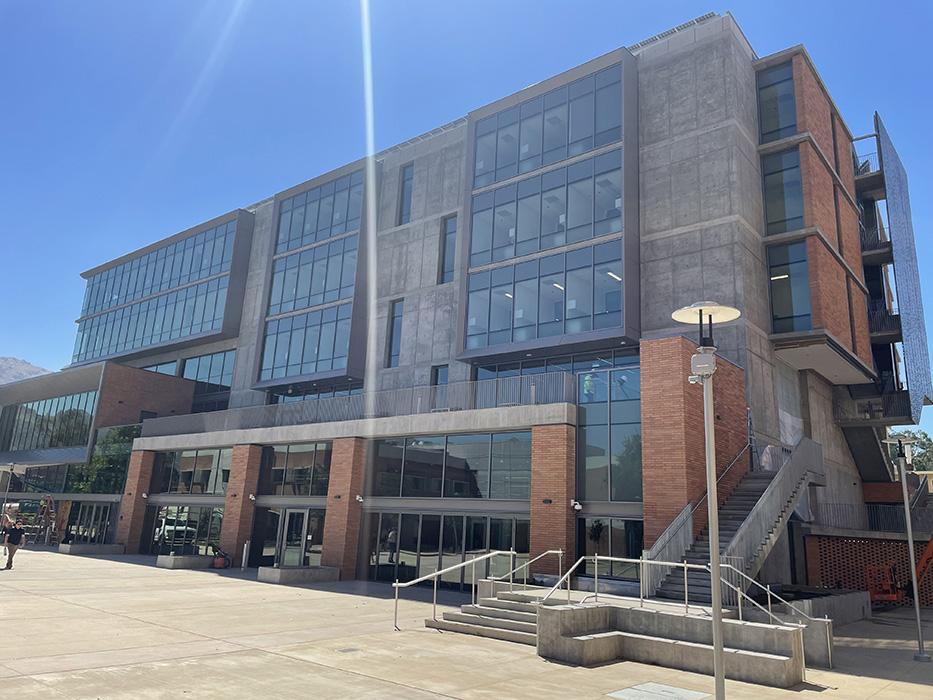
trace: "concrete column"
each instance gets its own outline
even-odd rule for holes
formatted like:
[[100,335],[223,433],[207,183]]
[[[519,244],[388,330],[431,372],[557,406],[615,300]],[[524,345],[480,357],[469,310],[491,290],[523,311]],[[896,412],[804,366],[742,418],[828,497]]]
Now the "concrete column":
[[355,497],[363,493],[363,483],[365,472],[367,443],[363,438],[342,438],[333,441],[322,549],[322,565],[339,568],[341,579],[356,579],[356,567],[361,525],[362,504]]
[[[575,561],[575,512],[570,505],[570,501],[576,498],[575,475],[576,432],[574,426],[562,424],[532,427],[532,447],[530,521],[530,559],[551,549],[563,549],[563,571]],[[532,573],[558,574],[557,556],[547,556],[531,565]]]
[[[683,336],[641,341],[641,394],[644,545],[648,549],[688,503],[696,503],[706,492],[702,388],[698,385],[689,385],[690,359],[698,346]],[[747,442],[747,408],[745,394],[744,370],[717,355],[717,370],[714,376],[714,403],[716,438],[717,470],[721,474]],[[747,452],[719,484],[718,493],[721,505],[748,470]],[[701,504],[694,514],[693,526],[695,535],[706,527],[706,506]]]
[[124,545],[124,552],[128,554],[139,554],[147,503],[142,494],[149,492],[155,461],[156,453],[151,451],[133,451],[128,466],[124,493],[121,499],[120,512],[116,527],[115,542]]
[[256,495],[262,456],[262,447],[258,445],[237,445],[233,447],[230,473],[226,493],[220,539],[220,547],[231,555],[234,567],[241,564],[244,543],[251,537],[255,508],[255,502],[249,499],[250,494]]

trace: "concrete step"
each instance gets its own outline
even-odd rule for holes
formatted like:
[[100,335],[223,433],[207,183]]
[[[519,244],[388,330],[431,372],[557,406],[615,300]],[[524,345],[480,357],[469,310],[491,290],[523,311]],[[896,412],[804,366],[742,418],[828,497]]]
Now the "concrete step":
[[489,617],[459,612],[443,612],[443,619],[447,621],[464,623],[500,629],[511,630],[536,634],[537,630],[537,622],[516,621],[497,617]]
[[502,629],[481,625],[443,620],[435,620],[428,618],[425,622],[426,627],[434,629],[514,642],[533,646],[537,645],[537,634],[520,631]]
[[537,613],[537,605],[527,602],[523,602],[508,600],[504,600],[497,598],[481,598],[478,603],[483,606],[516,611]]
[[480,615],[486,617],[493,617],[524,622],[531,622],[536,623],[537,619],[537,613],[523,612],[507,609],[483,606],[481,605],[463,605],[460,612],[473,615]]
[[516,591],[511,592],[507,591],[501,591],[496,594],[497,599],[514,602],[531,603],[535,603],[540,601],[540,596]]

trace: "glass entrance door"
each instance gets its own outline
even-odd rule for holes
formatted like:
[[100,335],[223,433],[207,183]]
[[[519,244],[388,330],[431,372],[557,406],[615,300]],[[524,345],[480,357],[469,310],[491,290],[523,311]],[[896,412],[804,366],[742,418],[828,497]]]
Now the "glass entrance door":
[[304,565],[306,519],[307,511],[303,510],[286,510],[281,540],[280,565],[286,567]]

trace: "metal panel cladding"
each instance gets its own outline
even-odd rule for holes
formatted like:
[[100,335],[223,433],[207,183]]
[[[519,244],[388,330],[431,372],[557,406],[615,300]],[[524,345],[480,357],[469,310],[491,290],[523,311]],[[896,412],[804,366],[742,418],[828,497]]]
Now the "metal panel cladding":
[[878,136],[881,163],[885,178],[887,211],[893,252],[895,277],[899,310],[903,332],[903,343],[912,417],[915,423],[919,423],[922,405],[933,401],[933,385],[928,350],[914,233],[912,223],[907,174],[879,115],[875,112],[875,129]]

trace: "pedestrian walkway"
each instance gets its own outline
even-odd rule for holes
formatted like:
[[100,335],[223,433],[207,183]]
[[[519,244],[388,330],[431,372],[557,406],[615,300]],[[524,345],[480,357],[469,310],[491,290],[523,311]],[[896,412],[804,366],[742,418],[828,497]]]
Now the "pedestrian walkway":
[[[407,591],[398,608],[401,632],[392,631],[392,588],[378,583],[348,582],[301,588],[256,583],[254,573],[156,569],[150,557],[89,558],[26,549],[18,554],[16,570],[0,573],[0,627],[5,644],[0,659],[0,696],[19,698],[224,698],[228,697],[323,698],[549,698],[554,697],[599,698],[651,682],[695,692],[711,692],[710,677],[626,661],[590,669],[561,666],[537,657],[534,647],[425,629],[423,620],[431,614],[430,590]],[[792,692],[727,681],[728,698],[915,698],[933,696],[933,665],[912,662],[912,611],[901,610],[836,630],[836,670],[809,670],[807,684]],[[452,611],[467,599],[463,595],[441,593],[439,610]],[[933,639],[933,610],[926,610],[927,635]],[[617,697],[638,697],[632,690]]]

